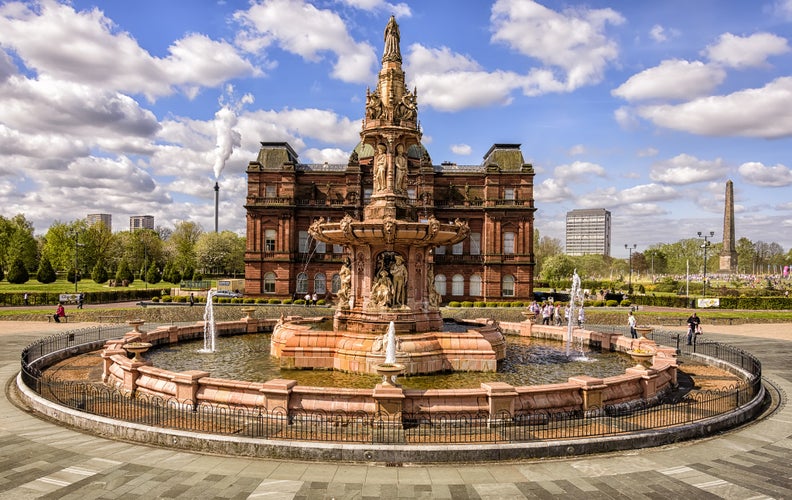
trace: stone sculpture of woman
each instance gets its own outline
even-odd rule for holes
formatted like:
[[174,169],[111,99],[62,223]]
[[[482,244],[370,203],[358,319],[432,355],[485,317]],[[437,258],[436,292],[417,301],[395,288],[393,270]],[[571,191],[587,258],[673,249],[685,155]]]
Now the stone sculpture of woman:
[[395,255],[395,262],[390,267],[390,271],[392,278],[393,294],[392,303],[394,307],[402,306],[406,305],[407,276],[408,272],[406,267],[404,264],[404,258],[400,255]]
[[387,189],[387,157],[385,153],[386,149],[384,145],[380,144],[378,147],[378,153],[375,158],[374,175],[374,190],[376,194]]
[[402,58],[400,52],[400,34],[399,27],[395,20],[395,18],[392,14],[385,29],[384,36],[384,50],[382,62],[390,61],[401,62]]

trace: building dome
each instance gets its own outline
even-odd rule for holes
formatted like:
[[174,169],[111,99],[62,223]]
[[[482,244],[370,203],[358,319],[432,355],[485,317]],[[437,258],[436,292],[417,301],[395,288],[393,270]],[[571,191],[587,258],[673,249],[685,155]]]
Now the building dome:
[[373,157],[376,152],[374,148],[371,145],[360,142],[353,150],[357,155],[359,159]]

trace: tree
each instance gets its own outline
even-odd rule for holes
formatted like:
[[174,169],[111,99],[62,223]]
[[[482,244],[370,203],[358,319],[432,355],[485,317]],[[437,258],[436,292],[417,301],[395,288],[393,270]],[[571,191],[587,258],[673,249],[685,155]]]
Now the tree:
[[574,262],[571,257],[564,254],[559,254],[546,258],[540,278],[549,282],[558,282],[570,279],[572,276],[575,269]]
[[161,282],[162,276],[156,263],[152,262],[146,274],[146,282],[148,283],[155,284]]
[[188,221],[183,221],[176,224],[174,231],[171,234],[167,241],[167,248],[175,267],[185,279],[192,279],[193,271],[197,265],[196,251],[195,247],[203,231],[200,226],[196,223]]
[[27,220],[23,214],[19,214],[9,219],[0,216],[0,267],[10,270],[12,264],[16,259],[20,259],[28,272],[34,271],[38,264],[38,246],[33,234],[34,231],[33,224]]
[[162,277],[165,282],[172,283],[180,283],[182,278],[181,274],[174,264],[169,261],[164,268]]
[[102,260],[96,262],[91,274],[91,277],[96,283],[101,284],[106,283],[109,277],[106,269]]
[[26,283],[29,279],[29,274],[21,258],[17,257],[13,262],[7,274],[7,279],[9,283],[18,284],[22,284]]
[[122,260],[117,270],[115,278],[117,282],[121,282],[126,281],[131,284],[134,280],[134,276],[126,260]]
[[220,233],[205,233],[200,236],[195,248],[198,261],[204,274],[233,274],[244,271],[244,239],[229,231],[224,231]]
[[552,256],[562,254],[563,252],[563,245],[559,239],[545,236],[540,237],[539,229],[535,229],[533,234],[534,242],[534,258],[536,265],[534,272],[537,276],[541,274],[542,265],[546,259]]
[[47,284],[55,282],[57,278],[57,276],[48,258],[43,257],[40,261],[36,276],[37,281],[41,283]]
[[661,249],[662,245],[659,244],[653,245],[643,252],[646,260],[649,265],[648,271],[654,275],[659,274],[665,274],[668,269],[668,264],[666,255]]

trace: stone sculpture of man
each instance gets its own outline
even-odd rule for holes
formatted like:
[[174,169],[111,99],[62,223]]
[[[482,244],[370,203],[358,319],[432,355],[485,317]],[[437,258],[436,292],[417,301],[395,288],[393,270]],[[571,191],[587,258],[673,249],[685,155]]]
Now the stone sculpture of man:
[[390,267],[390,272],[392,277],[393,289],[393,296],[392,301],[394,307],[406,305],[407,275],[408,274],[406,266],[404,264],[404,258],[400,255],[396,255],[394,263]]
[[385,153],[386,149],[384,145],[380,144],[378,147],[378,153],[375,158],[374,175],[374,189],[375,193],[383,191],[387,188],[387,157]]

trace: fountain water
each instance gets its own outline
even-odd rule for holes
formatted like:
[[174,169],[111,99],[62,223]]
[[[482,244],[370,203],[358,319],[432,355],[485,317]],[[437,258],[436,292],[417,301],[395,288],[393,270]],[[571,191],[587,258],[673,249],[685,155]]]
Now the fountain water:
[[207,353],[211,353],[215,352],[216,338],[216,326],[214,318],[213,297],[213,291],[209,290],[207,294],[206,303],[204,314],[204,343],[203,348],[198,352]]
[[396,342],[395,325],[393,321],[391,321],[386,336],[385,363],[390,364],[396,363]]
[[573,339],[573,325],[580,311],[576,309],[576,304],[579,302],[582,308],[581,285],[580,279],[575,269],[573,272],[572,282],[570,294],[570,300],[568,306],[568,314],[569,318],[568,325],[566,343],[566,354],[568,358],[570,356]]

